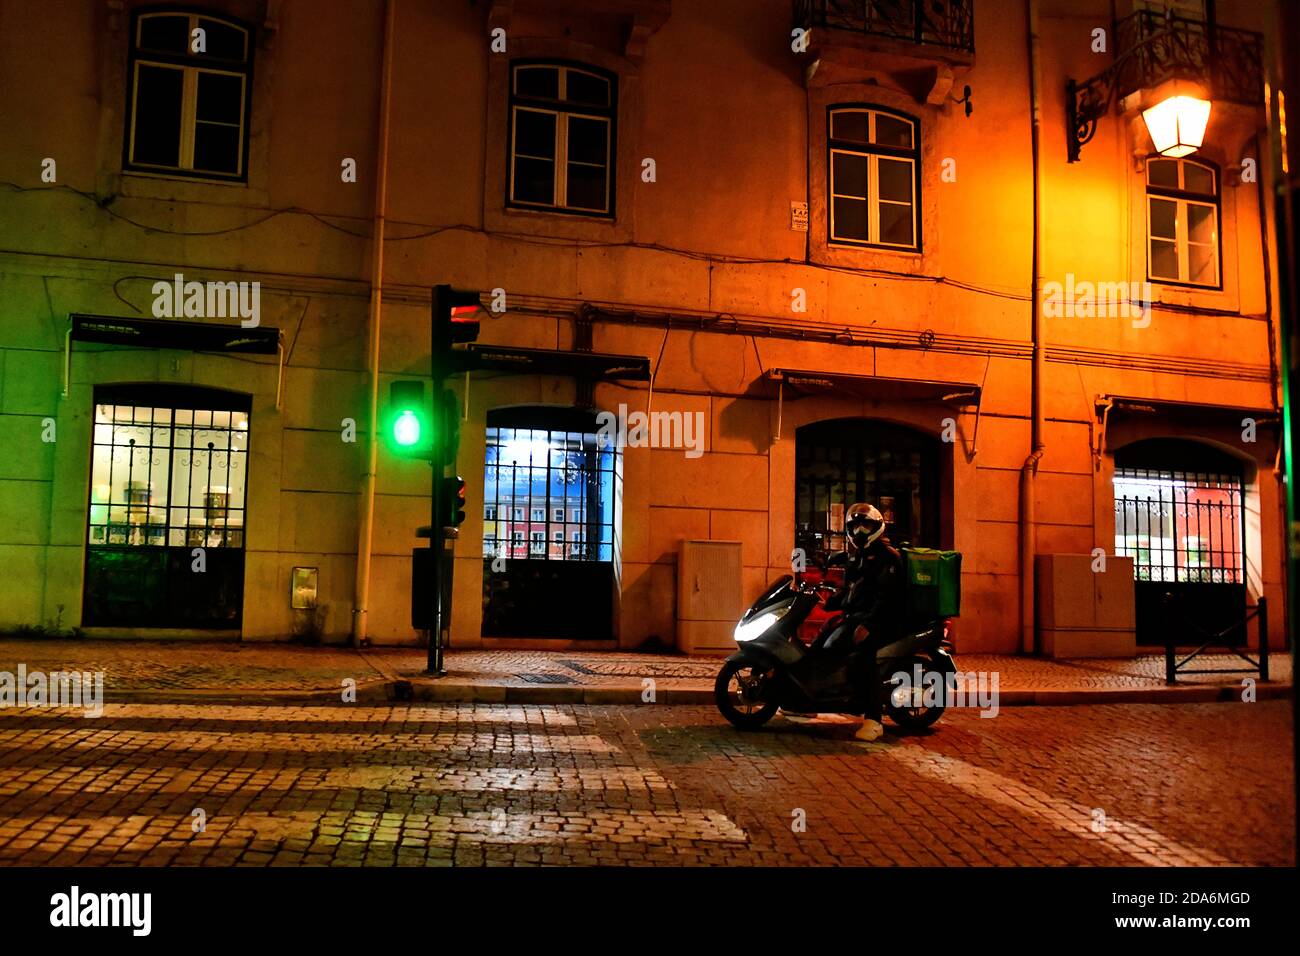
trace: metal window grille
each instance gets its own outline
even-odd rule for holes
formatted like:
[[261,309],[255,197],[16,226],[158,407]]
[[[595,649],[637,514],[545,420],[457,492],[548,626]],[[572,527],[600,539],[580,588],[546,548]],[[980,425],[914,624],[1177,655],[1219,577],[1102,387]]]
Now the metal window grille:
[[242,549],[244,541],[245,487],[247,471],[248,415],[241,412],[97,404],[95,416],[88,536],[90,546],[221,547]]
[[1133,559],[1136,581],[1244,584],[1244,486],[1242,478],[1228,474],[1139,468],[1116,468],[1114,480],[1116,527],[1115,554]]
[[843,513],[853,503],[863,501],[875,504],[885,517],[893,544],[939,546],[939,526],[937,476],[940,464],[932,440],[914,433],[876,422],[852,420],[819,423],[799,429],[796,456],[796,545],[810,554],[844,549]]
[[614,449],[600,446],[595,432],[488,426],[486,440],[484,497],[487,507],[494,509],[495,520],[485,520],[483,532],[484,556],[557,561],[612,561],[614,544],[614,493],[618,452]]

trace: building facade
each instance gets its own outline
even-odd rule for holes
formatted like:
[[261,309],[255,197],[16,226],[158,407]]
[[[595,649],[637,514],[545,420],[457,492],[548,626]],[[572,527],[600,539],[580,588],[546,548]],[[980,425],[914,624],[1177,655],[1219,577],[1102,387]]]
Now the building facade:
[[[429,517],[430,467],[375,441],[391,383],[429,375],[431,287],[482,290],[481,343],[530,350],[523,365],[455,376],[467,517],[454,544],[452,646],[675,645],[691,583],[678,567],[683,540],[739,542],[730,579],[746,604],[795,562],[839,546],[843,508],[857,499],[880,504],[895,542],[963,552],[962,651],[1121,652],[1162,638],[1168,592],[1185,618],[1230,621],[1266,596],[1274,644],[1285,642],[1274,283],[1264,93],[1273,42],[1271,3],[959,0],[930,4],[805,0],[221,0],[176,6],[118,0],[0,1],[0,101],[7,128],[0,154],[0,364],[2,629],[410,643],[411,551]],[[1172,83],[1193,82],[1213,106],[1200,148],[1183,156],[1157,153],[1140,112]]]

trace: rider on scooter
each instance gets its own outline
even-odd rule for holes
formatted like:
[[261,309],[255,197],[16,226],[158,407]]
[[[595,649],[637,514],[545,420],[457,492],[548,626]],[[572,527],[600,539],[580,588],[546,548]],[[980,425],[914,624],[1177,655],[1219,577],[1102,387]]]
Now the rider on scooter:
[[902,557],[885,536],[885,520],[876,507],[867,503],[854,503],[845,515],[846,551],[833,556],[827,564],[843,564],[845,568],[844,588],[828,600],[827,609],[843,611],[843,617],[821,644],[824,651],[848,656],[849,678],[864,691],[868,703],[862,725],[854,735],[859,739],[869,741],[877,740],[883,732],[881,717],[880,682],[876,674],[876,650],[897,638],[903,629],[904,573]]

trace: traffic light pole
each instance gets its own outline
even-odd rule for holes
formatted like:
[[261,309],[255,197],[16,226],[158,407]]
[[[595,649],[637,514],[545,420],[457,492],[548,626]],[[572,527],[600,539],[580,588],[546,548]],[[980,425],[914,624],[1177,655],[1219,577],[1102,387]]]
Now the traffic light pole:
[[444,580],[450,580],[446,542],[456,535],[455,529],[464,517],[457,494],[451,494],[444,475],[448,465],[454,465],[457,457],[459,424],[456,412],[454,396],[445,391],[444,382],[456,369],[453,365],[453,344],[473,341],[478,335],[478,312],[482,309],[479,292],[458,290],[441,283],[433,288],[431,327],[431,360],[433,427],[431,492],[430,557],[433,615],[428,651],[427,672],[438,677],[445,676],[442,636],[450,608],[450,598],[444,602]]
[[[437,677],[445,676],[442,641],[444,609],[442,600],[444,565],[444,534],[445,520],[442,491],[445,468],[449,457],[454,457],[456,449],[448,447],[445,429],[439,426],[434,429],[434,445],[431,463],[431,515],[429,539],[433,612],[427,652],[427,673]],[[440,408],[442,390],[447,371],[451,343],[447,331],[451,306],[449,285],[434,286],[431,328],[431,368],[433,409]]]

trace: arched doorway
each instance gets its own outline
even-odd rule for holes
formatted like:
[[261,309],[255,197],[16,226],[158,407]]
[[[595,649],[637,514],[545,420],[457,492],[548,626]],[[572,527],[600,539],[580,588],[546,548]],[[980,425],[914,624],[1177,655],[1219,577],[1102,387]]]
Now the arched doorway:
[[887,533],[895,545],[942,546],[940,494],[941,444],[937,438],[903,426],[866,418],[848,418],[816,422],[799,428],[796,433],[795,513],[796,545],[810,555],[843,549],[843,512],[856,501],[869,501],[881,509],[889,525]]
[[483,535],[484,573],[482,635],[489,637],[612,639],[616,560],[618,555],[622,471],[620,448],[599,442],[596,411],[548,406],[513,406],[488,412],[485,451]]
[[[1146,644],[1164,644],[1167,624],[1182,617],[1214,632],[1242,619],[1246,609],[1246,470],[1242,461],[1210,445],[1182,439],[1160,438],[1137,441],[1115,451],[1114,495],[1115,507],[1115,554],[1134,559],[1137,641]],[[1171,595],[1178,608],[1172,615],[1165,605],[1166,595]]]

